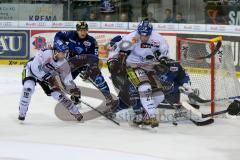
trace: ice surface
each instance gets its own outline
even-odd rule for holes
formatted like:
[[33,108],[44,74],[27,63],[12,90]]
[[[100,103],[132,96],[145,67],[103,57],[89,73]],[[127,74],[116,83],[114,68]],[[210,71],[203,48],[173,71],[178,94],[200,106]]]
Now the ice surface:
[[[19,96],[21,91],[21,76],[22,66],[0,66],[0,100],[1,105],[0,109],[0,160],[13,159],[26,160],[47,159],[72,159],[70,160],[81,159],[93,160],[97,159],[148,160],[206,160],[210,159],[223,160],[238,160],[240,148],[240,119],[216,119],[214,124],[202,127],[198,127],[189,122],[181,123],[177,126],[165,122],[160,124],[157,134],[155,133],[130,127],[127,123],[123,123],[121,127],[117,126],[105,119],[101,118],[83,123],[69,122],[64,122],[57,119],[54,114],[54,108],[56,103],[52,98],[45,95],[39,86],[37,87],[31,103],[26,121],[22,124],[17,121]],[[100,101],[95,101],[91,98],[90,104],[94,105]],[[110,84],[106,69],[103,73]],[[87,97],[83,97],[85,101],[89,101]],[[85,87],[92,85],[84,84]]]

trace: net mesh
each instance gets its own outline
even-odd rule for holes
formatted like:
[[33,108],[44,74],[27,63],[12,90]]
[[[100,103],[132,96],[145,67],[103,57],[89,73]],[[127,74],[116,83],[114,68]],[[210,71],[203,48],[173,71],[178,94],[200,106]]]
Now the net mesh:
[[[204,40],[178,39],[178,51],[179,59],[181,64],[186,70],[189,75],[191,80],[191,84],[193,88],[197,88],[199,90],[201,98],[209,100],[209,99],[216,100],[220,101],[215,101],[215,104],[205,104],[213,107],[215,111],[222,107],[226,107],[230,104],[229,100],[218,100],[220,99],[236,96],[240,95],[240,84],[236,75],[236,72],[234,64],[232,49],[230,42],[223,42],[221,47],[211,62],[211,57],[204,59],[199,59],[199,57],[204,57],[214,52],[215,46],[214,42]],[[212,93],[215,95],[211,98]]]

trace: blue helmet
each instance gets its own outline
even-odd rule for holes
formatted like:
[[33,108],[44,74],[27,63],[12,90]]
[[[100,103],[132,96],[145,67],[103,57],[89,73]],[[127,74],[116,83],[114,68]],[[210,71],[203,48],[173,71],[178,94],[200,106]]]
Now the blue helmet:
[[121,41],[122,40],[122,36],[119,35],[115,36],[115,37],[111,39],[110,44],[111,47],[113,47],[116,43]]
[[137,30],[139,35],[147,36],[151,35],[153,28],[152,24],[149,24],[151,23],[147,20],[145,20],[141,21],[141,22],[138,26]]
[[53,48],[58,52],[62,52],[67,53],[69,49],[68,46],[61,41],[59,40],[55,41],[54,40]]

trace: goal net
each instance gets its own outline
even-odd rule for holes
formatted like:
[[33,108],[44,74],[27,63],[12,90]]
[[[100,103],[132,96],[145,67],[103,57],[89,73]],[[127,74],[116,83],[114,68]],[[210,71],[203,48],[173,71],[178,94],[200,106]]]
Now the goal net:
[[[229,97],[240,96],[240,84],[236,74],[233,57],[232,48],[230,42],[223,42],[218,50],[216,46],[219,40],[218,41],[202,39],[178,38],[177,41],[177,57],[181,64],[186,70],[190,77],[192,87],[199,89],[200,93],[199,97],[208,100],[212,101],[204,105],[210,106],[212,113],[219,110],[224,107],[226,108],[231,102],[228,100],[221,100]],[[211,54],[213,56],[207,56]],[[203,57],[209,57],[207,58],[201,58]]]

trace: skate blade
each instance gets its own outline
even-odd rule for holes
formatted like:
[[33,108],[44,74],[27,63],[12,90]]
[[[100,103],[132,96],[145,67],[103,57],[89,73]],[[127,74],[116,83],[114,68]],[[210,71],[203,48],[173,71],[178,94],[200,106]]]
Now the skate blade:
[[150,131],[154,133],[157,133],[158,131],[158,127],[152,127],[151,125],[137,124],[132,123],[130,126],[136,128],[140,129],[141,130]]

